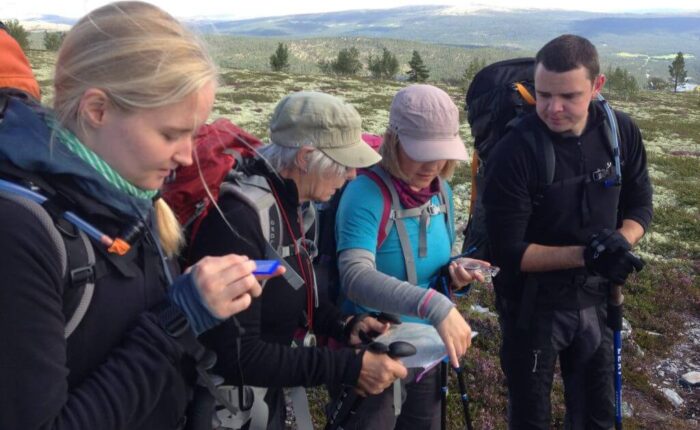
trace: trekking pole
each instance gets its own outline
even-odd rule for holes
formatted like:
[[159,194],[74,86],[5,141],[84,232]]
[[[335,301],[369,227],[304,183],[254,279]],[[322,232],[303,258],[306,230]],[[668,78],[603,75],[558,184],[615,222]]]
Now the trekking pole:
[[[327,423],[323,430],[342,430],[344,427],[356,413],[364,397],[356,393],[354,387],[348,387],[344,388],[341,394],[331,412]],[[402,341],[395,341],[388,345],[378,342],[373,342],[368,345],[367,349],[371,352],[379,354],[387,354],[390,358],[394,359],[411,356],[416,354],[416,348],[412,344]]]
[[615,429],[620,430],[623,428],[622,423],[622,340],[621,336],[623,315],[623,302],[622,285],[611,286],[608,304],[608,324],[613,331],[614,353],[614,377],[615,399]]
[[466,389],[466,382],[465,384],[463,369],[460,367],[454,367],[454,369],[457,374],[457,378],[460,391],[460,395],[464,413],[465,421],[466,426],[467,430],[473,430],[473,426],[469,409],[469,398]]
[[446,362],[443,360],[440,364],[441,395],[441,430],[446,430],[447,414],[447,404],[448,382],[448,373],[449,369]]

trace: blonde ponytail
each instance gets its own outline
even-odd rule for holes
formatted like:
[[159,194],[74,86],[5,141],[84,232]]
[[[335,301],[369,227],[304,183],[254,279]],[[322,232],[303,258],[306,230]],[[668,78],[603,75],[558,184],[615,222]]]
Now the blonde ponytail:
[[182,229],[174,213],[164,199],[160,198],[154,202],[156,222],[160,239],[161,245],[164,251],[168,257],[172,257],[178,255],[185,243],[185,240]]

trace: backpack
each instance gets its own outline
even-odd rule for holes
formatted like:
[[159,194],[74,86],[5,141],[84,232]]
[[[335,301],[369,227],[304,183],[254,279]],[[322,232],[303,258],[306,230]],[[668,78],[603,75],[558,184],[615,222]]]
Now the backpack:
[[[53,243],[57,258],[61,266],[61,275],[64,280],[62,296],[63,313],[65,320],[64,337],[68,339],[85,316],[93,296],[95,285],[95,251],[90,240],[82,230],[75,228],[62,217],[62,211],[53,199],[41,197],[37,200],[31,198],[32,195],[40,195],[33,189],[50,190],[49,186],[37,178],[28,178],[26,173],[6,162],[0,166],[1,177],[0,182],[0,198],[12,201],[27,209],[45,230]],[[5,108],[10,97],[15,96],[8,92],[0,92],[0,122],[2,122]]]
[[[508,132],[508,125],[513,120],[534,111],[535,106],[534,91],[534,58],[518,58],[494,63],[485,67],[477,73],[467,89],[466,102],[467,117],[475,144],[471,166],[471,190],[469,215],[462,251],[471,257],[486,260],[490,260],[490,252],[485,223],[485,216],[482,200],[485,168],[489,154],[496,144]],[[549,169],[550,165],[547,161],[545,169]],[[550,170],[553,176],[553,162]],[[550,160],[548,152],[546,160]],[[548,171],[544,177],[549,177]]]
[[[221,186],[230,171],[246,157],[252,157],[258,147],[262,146],[262,142],[256,137],[226,119],[222,118],[200,128],[195,138],[193,154],[193,164],[189,166],[180,166],[175,172],[174,177],[167,180],[162,189],[162,195],[174,212],[179,222],[183,226],[188,243],[195,237],[202,222],[218,199]],[[188,263],[187,255],[183,255],[184,263]]]
[[[484,174],[488,163],[489,154],[502,138],[512,129],[517,130],[536,156],[537,160],[538,177],[543,178],[543,182],[537,184],[532,204],[537,205],[547,188],[553,183],[555,163],[555,152],[550,136],[538,127],[524,127],[523,117],[535,111],[534,78],[535,58],[518,58],[494,63],[484,68],[476,74],[466,93],[466,103],[467,117],[475,143],[471,173],[472,185],[468,223],[464,233],[463,254],[475,258],[488,260],[492,258],[486,227],[485,213],[483,203]],[[606,116],[606,135],[612,149],[615,171],[615,183],[621,183],[619,136],[616,117],[604,98],[600,94],[597,102],[602,104]]]
[[[221,118],[210,124],[203,125],[195,138],[194,149],[194,163],[189,166],[181,166],[175,172],[175,176],[164,185],[162,194],[183,227],[189,244],[196,236],[201,224],[222,194],[231,193],[254,208],[258,214],[261,227],[266,239],[266,259],[277,260],[288,269],[283,276],[293,288],[298,289],[304,284],[303,279],[285,262],[284,258],[294,254],[291,246],[284,247],[284,232],[281,215],[268,185],[262,176],[247,176],[245,165],[257,159],[256,149],[263,145],[262,141],[225,118]],[[313,223],[314,212],[312,207],[304,213],[305,232]],[[186,249],[181,258],[184,267],[193,264]]]
[[83,231],[76,229],[73,233],[69,233],[66,227],[67,221],[60,221],[52,216],[42,205],[30,199],[6,190],[0,184],[0,198],[12,201],[27,209],[45,229],[52,241],[61,266],[61,276],[64,281],[62,296],[63,308],[63,314],[66,322],[64,330],[64,337],[68,339],[81,322],[87,311],[93,296],[95,285],[95,252],[91,241]]

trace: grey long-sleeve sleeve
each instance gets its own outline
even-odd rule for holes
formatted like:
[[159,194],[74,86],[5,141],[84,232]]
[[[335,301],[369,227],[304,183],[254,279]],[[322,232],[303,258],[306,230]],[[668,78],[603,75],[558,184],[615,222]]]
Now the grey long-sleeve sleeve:
[[434,290],[422,288],[377,271],[374,256],[370,251],[355,248],[345,250],[341,252],[338,259],[341,284],[343,291],[351,301],[387,312],[420,317],[429,320],[433,326],[439,325],[455,305],[448,298]]

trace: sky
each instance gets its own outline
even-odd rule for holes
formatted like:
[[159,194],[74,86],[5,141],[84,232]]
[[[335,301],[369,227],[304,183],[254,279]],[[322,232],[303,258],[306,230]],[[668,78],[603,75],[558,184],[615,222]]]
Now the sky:
[[[409,5],[442,4],[470,8],[477,4],[499,8],[523,8],[521,0],[393,0],[258,0],[149,0],[179,18],[214,17],[233,19],[325,12],[353,9],[382,9]],[[582,10],[598,12],[624,12],[658,10],[661,3],[665,9],[687,11],[700,11],[700,6],[696,0],[616,0],[584,0],[577,3],[560,0],[530,0],[526,2],[529,8]],[[42,15],[57,15],[76,18],[99,6],[111,2],[107,0],[0,0],[0,18],[10,18],[25,19]]]

